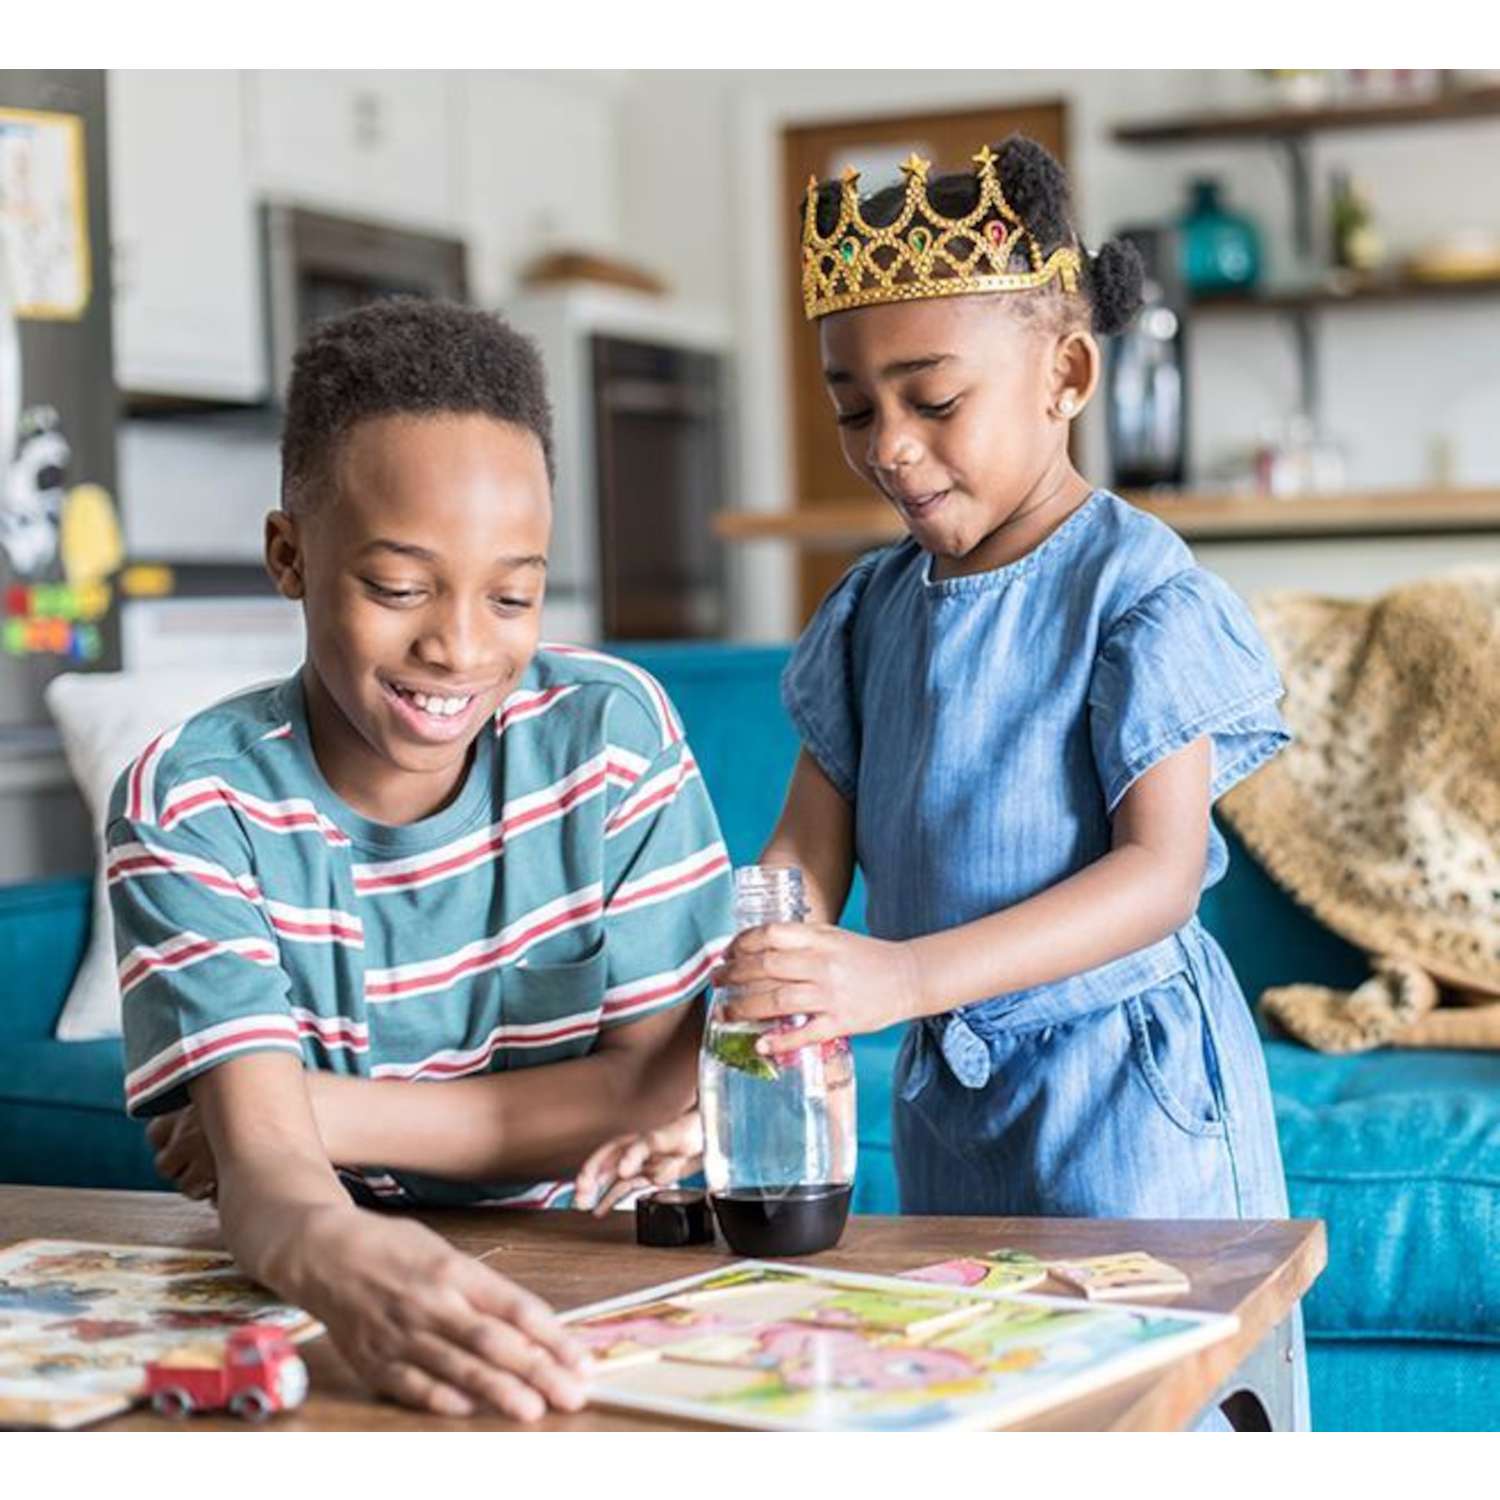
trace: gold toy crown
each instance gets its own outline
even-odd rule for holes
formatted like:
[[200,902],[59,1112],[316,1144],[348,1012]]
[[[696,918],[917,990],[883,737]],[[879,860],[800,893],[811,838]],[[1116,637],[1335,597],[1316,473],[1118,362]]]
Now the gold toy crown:
[[[839,218],[829,236],[817,231],[818,180],[810,177],[804,215],[802,285],[806,318],[811,321],[842,310],[882,303],[967,294],[1034,289],[1059,276],[1067,292],[1077,292],[1081,261],[1078,249],[1064,245],[1045,258],[1039,243],[1005,199],[997,174],[995,156],[987,144],[973,156],[980,196],[971,212],[955,220],[935,211],[927,195],[928,161],[913,153],[900,165],[905,178],[905,200],[898,216],[885,227],[869,226],[860,212],[857,171],[850,167],[842,173]],[[1019,241],[1032,269],[1014,273],[1008,266]]]

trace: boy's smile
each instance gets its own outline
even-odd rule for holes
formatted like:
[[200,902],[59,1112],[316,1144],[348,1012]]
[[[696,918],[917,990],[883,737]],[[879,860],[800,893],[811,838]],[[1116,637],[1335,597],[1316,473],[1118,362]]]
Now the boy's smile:
[[268,564],[283,593],[303,600],[309,645],[304,680],[315,752],[329,785],[357,810],[379,821],[406,824],[443,806],[462,782],[472,740],[516,685],[536,651],[551,521],[550,492],[543,450],[532,432],[491,416],[447,414],[370,418],[358,423],[337,447],[329,490],[296,517],[277,511],[268,519]]

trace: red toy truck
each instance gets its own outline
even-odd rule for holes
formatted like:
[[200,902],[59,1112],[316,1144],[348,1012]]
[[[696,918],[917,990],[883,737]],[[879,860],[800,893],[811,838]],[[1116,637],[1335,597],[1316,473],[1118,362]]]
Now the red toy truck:
[[239,1327],[222,1345],[194,1344],[170,1352],[146,1366],[145,1392],[159,1414],[182,1417],[200,1410],[228,1409],[237,1417],[258,1422],[274,1412],[292,1409],[301,1403],[308,1391],[308,1370],[289,1339],[278,1329],[262,1326]]

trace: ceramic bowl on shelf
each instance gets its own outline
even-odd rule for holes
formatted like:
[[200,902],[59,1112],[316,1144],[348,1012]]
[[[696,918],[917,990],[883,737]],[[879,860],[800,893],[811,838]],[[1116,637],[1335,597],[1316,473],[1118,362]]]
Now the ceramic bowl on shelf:
[[1500,279],[1500,236],[1488,231],[1473,230],[1459,232],[1433,242],[1416,253],[1407,263],[1407,272],[1415,280],[1442,282]]

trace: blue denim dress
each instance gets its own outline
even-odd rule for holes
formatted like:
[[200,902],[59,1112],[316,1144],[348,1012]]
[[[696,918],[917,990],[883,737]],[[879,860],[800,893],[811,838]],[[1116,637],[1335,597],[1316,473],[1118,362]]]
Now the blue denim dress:
[[[1112,814],[1128,787],[1155,763],[1207,735],[1212,741],[1212,796],[1216,798],[1286,744],[1279,677],[1246,607],[1163,523],[1099,490],[1027,556],[987,573],[934,581],[929,557],[910,539],[863,558],[831,592],[801,638],[783,678],[783,698],[807,749],[855,809],[856,854],[867,884],[869,932],[903,941],[975,920],[1030,898],[1109,852]],[[904,1213],[1177,1218],[1285,1218],[1287,1199],[1261,1046],[1245,999],[1221,949],[1196,920],[1152,946],[1063,980],[967,1005],[910,1025],[895,1068],[894,1145]],[[1228,861],[1222,835],[1211,829],[1203,886],[1221,879]]]

